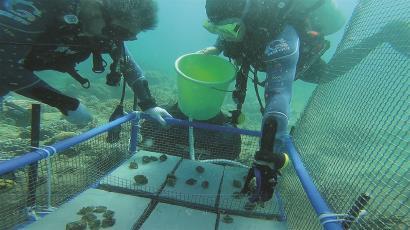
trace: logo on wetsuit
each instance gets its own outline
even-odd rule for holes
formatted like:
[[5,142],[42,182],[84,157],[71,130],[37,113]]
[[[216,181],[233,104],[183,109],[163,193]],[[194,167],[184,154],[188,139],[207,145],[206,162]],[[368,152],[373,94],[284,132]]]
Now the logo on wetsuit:
[[272,42],[268,45],[265,51],[266,56],[272,56],[280,53],[284,53],[287,51],[291,50],[291,49],[288,43],[284,39],[280,39]]

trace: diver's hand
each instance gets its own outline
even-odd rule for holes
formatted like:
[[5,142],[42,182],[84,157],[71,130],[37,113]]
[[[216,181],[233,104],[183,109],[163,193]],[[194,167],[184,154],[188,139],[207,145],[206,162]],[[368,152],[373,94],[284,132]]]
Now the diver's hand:
[[144,113],[150,116],[157,121],[162,125],[166,125],[166,120],[165,122],[164,117],[168,117],[172,118],[172,116],[164,109],[160,107],[155,107],[148,109],[144,111]]
[[[249,201],[253,203],[258,202],[265,202],[270,200],[273,196],[274,190],[277,183],[277,178],[279,174],[279,171],[273,169],[269,166],[264,164],[260,164],[255,162],[252,167],[249,171],[244,187],[241,193],[248,193],[253,192],[250,194]],[[252,191],[250,182],[254,177],[256,181],[256,188]]]
[[210,47],[208,47],[198,51],[196,53],[200,54],[211,55],[218,55],[222,52],[216,47],[212,46]]
[[76,110],[72,111],[70,109],[67,113],[67,114],[68,115],[63,117],[68,121],[73,124],[80,125],[86,125],[93,120],[92,116],[89,112],[87,108],[81,103],[80,103]]
[[[285,153],[273,153],[269,151],[260,150],[256,152],[255,156],[255,160],[251,168],[248,173],[245,183],[244,187],[241,192],[242,193],[250,194],[249,200],[251,203],[260,202],[265,202],[270,200],[273,196],[274,190],[278,180],[278,176],[281,175],[279,170],[280,170],[286,167],[289,161],[289,156]],[[250,181],[255,177],[256,184],[256,188],[252,190]],[[267,159],[269,160],[263,160],[263,158]]]

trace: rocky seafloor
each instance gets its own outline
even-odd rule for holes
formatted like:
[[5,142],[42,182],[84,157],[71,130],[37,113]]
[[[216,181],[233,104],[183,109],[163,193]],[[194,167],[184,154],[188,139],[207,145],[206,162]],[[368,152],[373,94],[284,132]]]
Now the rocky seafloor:
[[[60,90],[66,94],[80,99],[88,108],[95,118],[90,124],[81,127],[71,124],[64,119],[58,110],[47,105],[42,104],[40,145],[49,145],[55,142],[78,134],[102,124],[106,123],[117,104],[118,105],[121,92],[121,87],[111,87],[106,85],[103,79],[99,78],[92,82],[90,89],[84,89],[77,83],[73,81],[65,81],[58,85]],[[21,112],[9,107],[4,106],[4,110],[1,114],[0,125],[0,160],[6,160],[30,151],[30,126],[29,111],[22,115]],[[156,98],[158,104],[165,108],[169,108],[177,102],[177,91],[175,78],[167,76],[161,72],[153,71],[146,71],[145,74],[149,82],[152,95]],[[255,130],[259,130],[262,116],[259,111],[259,105],[254,95],[253,89],[248,89],[248,95],[243,108],[246,119],[244,123],[239,125],[240,128]],[[296,106],[292,106],[290,123],[289,127],[295,124],[296,120],[300,115],[302,108],[301,103],[296,102]],[[29,109],[32,103],[36,102],[13,94],[14,99],[13,102],[23,108]],[[229,111],[235,109],[235,105],[230,98],[231,94],[227,94],[225,103],[222,109],[223,114],[229,115]],[[133,93],[128,88],[126,92],[125,110],[131,111],[133,102]]]
[[[86,187],[96,179],[105,171],[109,170],[121,161],[122,153],[128,144],[128,139],[118,144],[103,144],[100,139],[95,142],[87,143],[67,150],[56,156],[53,160],[53,194],[62,194],[52,202],[57,205],[70,198],[71,194],[77,193]],[[66,81],[59,85],[59,90],[66,94],[80,99],[88,108],[94,117],[94,121],[85,126],[77,126],[66,121],[58,110],[46,105],[42,104],[41,117],[40,146],[46,146],[84,132],[107,122],[112,112],[118,104],[121,93],[121,87],[112,87],[105,85],[104,79],[99,79],[88,89],[84,89],[74,81]],[[3,111],[0,115],[0,161],[10,159],[21,155],[31,150],[30,143],[31,132],[30,123],[30,112],[31,104],[37,102],[12,94],[12,102],[27,111],[20,111],[8,106],[3,106]],[[27,170],[19,170],[8,175],[1,175],[0,180],[7,180],[5,186],[0,188],[0,198],[7,201],[0,206],[14,212],[24,203],[25,198],[23,194],[27,194]],[[155,71],[147,71],[145,74],[149,82],[152,95],[156,98],[158,105],[165,108],[172,108],[177,102],[177,92],[175,79]],[[243,111],[246,116],[245,122],[238,127],[257,131],[260,127],[261,115],[259,111],[259,105],[250,89]],[[247,139],[242,138],[239,158],[242,163],[249,163],[253,157],[253,150],[249,146],[257,146],[257,140]],[[16,212],[11,216],[4,216],[0,221],[10,227],[17,223],[22,216]],[[43,161],[39,167],[38,186],[45,186],[46,178],[46,168]],[[223,114],[228,115],[235,107],[229,93],[222,109]],[[125,111],[132,111],[133,93],[127,88],[125,104]],[[294,124],[301,111],[292,110],[292,119],[289,123]],[[45,202],[44,190],[39,192],[38,202]],[[198,149],[198,153],[202,152]]]

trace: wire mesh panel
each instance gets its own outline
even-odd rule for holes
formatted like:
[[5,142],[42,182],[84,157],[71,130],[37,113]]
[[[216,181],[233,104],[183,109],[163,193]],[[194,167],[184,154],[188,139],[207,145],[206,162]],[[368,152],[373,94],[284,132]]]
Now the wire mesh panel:
[[118,142],[112,143],[107,143],[107,133],[99,135],[89,140],[29,166],[17,170],[7,175],[1,175],[2,179],[10,178],[8,188],[0,190],[0,229],[9,229],[30,219],[27,209],[33,208],[38,214],[45,213],[52,211],[54,207],[58,207],[79,193],[85,190],[91,186],[110,171],[116,167],[128,157],[130,123],[129,122],[122,125],[122,131]]
[[[241,135],[238,133],[232,133],[208,130],[197,128],[193,128],[196,159],[200,160],[207,159],[226,159],[237,160],[244,163],[250,163],[249,161],[253,159],[253,155],[258,147],[258,138],[250,136]],[[158,124],[149,120],[141,121],[141,135],[139,147],[145,150],[164,153],[189,158],[189,136],[188,126],[178,126],[162,127]]]
[[293,167],[289,164],[282,172],[282,176],[278,185],[278,188],[283,199],[284,207],[287,218],[288,225],[289,229],[321,229],[319,221],[316,214],[311,205],[307,196]]
[[[408,229],[410,225],[410,181],[409,168],[410,163],[409,132],[409,120],[410,46],[408,42],[410,35],[410,0],[390,1],[386,0],[378,1],[362,0],[357,6],[343,40],[329,66],[323,73],[334,80],[318,86],[293,134],[296,146],[316,185],[331,207],[336,213],[347,214],[344,228],[359,229]],[[291,213],[296,213],[301,205],[292,201],[286,204]],[[303,222],[294,222],[293,214],[289,218],[291,226],[300,226]],[[315,225],[309,225],[313,229],[319,228]]]
[[[264,206],[252,208],[247,207],[248,200],[246,196],[239,194],[248,172],[248,168],[233,167],[200,162],[180,158],[189,158],[189,149],[188,126],[174,125],[164,128],[148,120],[140,121],[139,146],[140,151],[125,164],[116,170],[101,182],[100,188],[105,190],[134,195],[145,196],[160,202],[175,204],[190,208],[218,213],[228,213],[250,217],[283,220],[283,214],[280,209],[279,198],[278,196]],[[238,129],[234,132],[209,130],[205,128],[194,128],[194,147],[197,160],[222,160],[218,163],[226,163],[225,159],[235,160],[245,165],[250,166],[255,152],[258,147],[259,137],[242,135]],[[147,179],[145,186],[136,186],[135,174],[142,175]],[[172,163],[175,167],[168,167],[167,163],[161,162],[161,154],[171,154],[165,162]],[[139,166],[134,175],[128,165],[133,162]],[[155,157],[156,161],[149,161],[150,157]]]

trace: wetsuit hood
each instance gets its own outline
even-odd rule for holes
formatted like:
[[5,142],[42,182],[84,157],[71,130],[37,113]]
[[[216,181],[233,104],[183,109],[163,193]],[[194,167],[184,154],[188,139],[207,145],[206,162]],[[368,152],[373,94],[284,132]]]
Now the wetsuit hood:
[[225,19],[232,18],[241,18],[243,12],[246,5],[246,0],[207,0],[205,5],[206,11],[208,17],[211,22],[217,22]]

